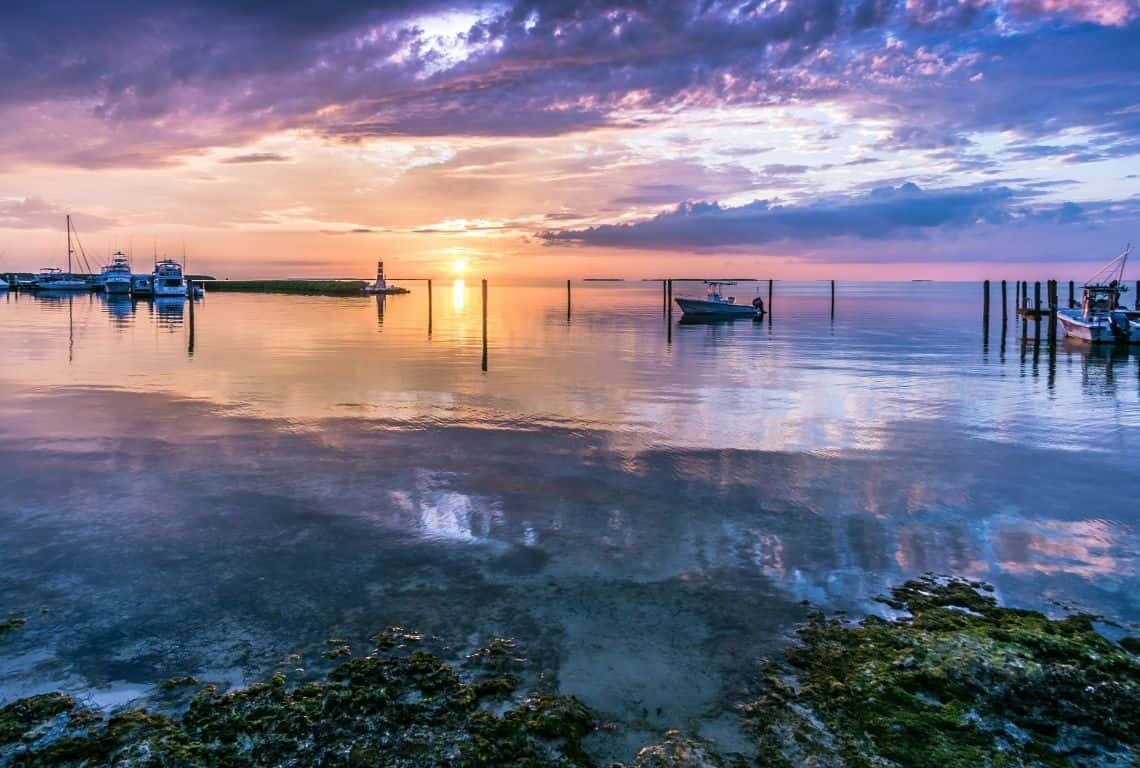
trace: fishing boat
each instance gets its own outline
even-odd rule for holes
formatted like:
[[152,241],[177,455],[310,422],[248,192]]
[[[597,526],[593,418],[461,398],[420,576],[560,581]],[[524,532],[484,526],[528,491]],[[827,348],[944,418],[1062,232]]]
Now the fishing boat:
[[1066,336],[1092,343],[1140,343],[1140,311],[1127,309],[1121,301],[1122,295],[1128,291],[1123,279],[1124,268],[1132,249],[1130,244],[1120,254],[1097,272],[1083,287],[1082,306],[1057,310],[1057,318]]
[[685,318],[727,319],[762,316],[764,312],[763,300],[759,296],[754,299],[750,305],[737,304],[735,297],[724,297],[722,290],[724,286],[736,285],[734,282],[714,281],[706,281],[707,294],[704,299],[678,297],[674,298]]
[[371,295],[381,295],[404,294],[409,293],[408,289],[389,284],[385,278],[383,261],[378,261],[376,281],[371,285],[364,287],[364,293]]
[[72,272],[72,259],[75,252],[72,239],[73,228],[69,214],[66,218],[67,238],[67,271],[58,268],[50,267],[43,268],[35,278],[33,286],[36,290],[57,291],[83,291],[90,290],[91,286],[86,279],[75,276]]
[[132,275],[128,258],[120,251],[113,254],[111,263],[103,267],[100,276],[103,289],[109,294],[129,294],[131,289]]
[[187,293],[186,284],[183,274],[182,265],[172,259],[164,259],[157,262],[154,269],[152,282],[154,295],[158,297],[186,297]]

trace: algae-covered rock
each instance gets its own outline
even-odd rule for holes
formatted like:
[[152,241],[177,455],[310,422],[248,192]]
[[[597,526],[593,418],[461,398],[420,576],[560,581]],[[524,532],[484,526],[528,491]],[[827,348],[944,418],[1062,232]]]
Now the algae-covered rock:
[[53,692],[34,696],[18,700],[0,709],[0,746],[18,741],[29,736],[31,731],[46,722],[72,709],[75,705],[74,699],[62,693]]
[[787,667],[771,667],[764,695],[745,710],[763,766],[937,766],[969,768],[981,766],[1133,765],[1140,736],[1140,661],[1096,632],[1090,617],[1078,615],[1054,621],[1037,612],[999,607],[994,598],[966,582],[923,579],[897,587],[885,601],[910,616],[889,622],[872,616],[853,626],[816,614],[800,632],[803,645],[787,652]]
[[[579,742],[593,728],[593,716],[575,698],[541,694],[520,699],[500,716],[480,708],[480,698],[510,696],[515,681],[502,677],[473,684],[433,654],[414,648],[419,642],[404,635],[382,644],[390,649],[340,664],[323,680],[287,688],[283,676],[222,695],[214,686],[204,686],[180,719],[136,709],[92,721],[89,710],[76,710],[55,739],[25,744],[11,758],[11,766],[57,766],[64,768],[111,765],[155,768],[331,766],[415,768],[419,766],[511,766],[521,768],[590,766]],[[74,709],[74,701],[66,697],[56,700],[22,700],[4,709],[3,734],[19,741],[33,725]]]
[[191,676],[182,676],[178,677],[172,677],[165,680],[159,686],[160,690],[167,692],[175,690],[179,688],[196,686],[199,682],[198,678]]
[[661,743],[645,747],[639,751],[633,764],[633,768],[735,768],[744,764],[742,757],[732,762],[718,753],[713,745],[685,734],[677,730],[669,730]]
[[18,617],[11,617],[4,619],[0,619],[0,636],[16,631],[25,625],[26,621],[24,618]]

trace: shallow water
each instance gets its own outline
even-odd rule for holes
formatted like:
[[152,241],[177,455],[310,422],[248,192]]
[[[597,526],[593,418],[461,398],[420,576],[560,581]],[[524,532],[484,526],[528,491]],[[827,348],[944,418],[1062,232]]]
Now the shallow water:
[[808,601],[835,610],[870,611],[886,586],[930,570],[993,582],[1002,600],[1052,613],[1079,608],[1127,626],[1139,623],[1140,360],[1137,351],[1023,344],[1012,321],[1003,339],[999,296],[985,337],[979,285],[937,283],[841,284],[833,322],[826,284],[776,283],[772,322],[686,326],[663,318],[660,283],[575,284],[568,318],[565,285],[491,285],[487,371],[482,370],[480,290],[472,283],[435,286],[430,331],[425,285],[386,300],[215,294],[195,306],[193,329],[187,304],[0,294],[0,610],[29,618],[0,656],[0,700],[62,686],[109,706],[146,695],[165,677],[186,674],[238,684],[267,676],[285,660],[297,677],[320,674],[324,639],[345,637],[358,649],[378,628],[396,623],[438,635],[458,652],[494,635],[511,635],[551,674],[540,683],[576,694],[623,726],[596,739],[598,755],[622,758],[669,726],[689,727],[737,749],[731,706],[746,690],[755,661],[786,644]]

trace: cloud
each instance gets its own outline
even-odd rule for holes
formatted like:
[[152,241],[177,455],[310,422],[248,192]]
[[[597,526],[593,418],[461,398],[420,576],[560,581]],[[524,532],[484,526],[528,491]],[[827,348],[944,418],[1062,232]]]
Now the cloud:
[[[69,212],[39,197],[30,196],[22,198],[0,198],[0,229],[47,229],[64,231],[66,217]],[[71,215],[75,227],[83,231],[97,231],[114,225],[113,221],[99,216],[83,213]]]
[[257,152],[230,156],[222,159],[218,162],[225,164],[250,164],[280,162],[285,162],[290,160],[289,156],[270,152]]
[[640,222],[603,225],[587,229],[545,231],[540,237],[550,244],[571,243],[613,247],[687,249],[756,245],[787,241],[810,242],[842,237],[876,240],[910,237],[938,229],[964,228],[980,223],[1001,223],[1014,219],[1014,191],[1004,187],[966,187],[925,191],[910,182],[896,187],[881,187],[862,195],[826,198],[801,204],[782,204],[762,199],[738,207],[726,207],[714,202],[683,203],[670,211]]
[[34,119],[4,122],[11,136],[0,143],[0,153],[88,167],[157,165],[185,152],[235,144],[274,131],[302,128],[347,141],[376,136],[548,136],[619,124],[639,110],[740,104],[759,105],[847,98],[859,101],[866,113],[898,123],[893,140],[909,146],[960,146],[964,132],[980,128],[1015,128],[1031,134],[1073,125],[1136,126],[1118,110],[1131,103],[1136,65],[1137,0],[801,0],[793,3],[739,3],[726,0],[640,2],[539,0],[491,5],[473,2],[332,0],[317,7],[309,2],[89,0],[62,0],[7,8],[0,32],[0,120],[24,109],[55,114],[47,136]]

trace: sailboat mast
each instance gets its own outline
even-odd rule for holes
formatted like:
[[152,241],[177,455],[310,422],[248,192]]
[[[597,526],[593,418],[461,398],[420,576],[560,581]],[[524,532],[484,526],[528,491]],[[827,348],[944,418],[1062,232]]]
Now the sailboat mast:
[[68,250],[68,275],[71,276],[72,266],[72,253],[71,232],[70,215],[68,214],[66,218],[67,224]]

